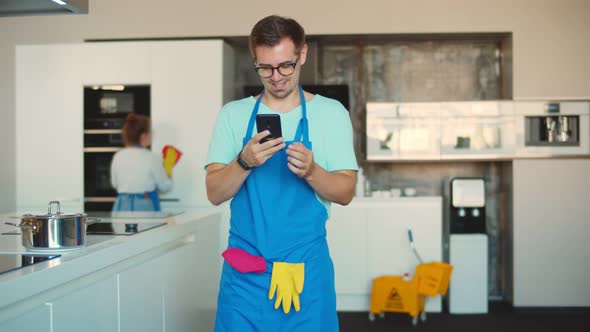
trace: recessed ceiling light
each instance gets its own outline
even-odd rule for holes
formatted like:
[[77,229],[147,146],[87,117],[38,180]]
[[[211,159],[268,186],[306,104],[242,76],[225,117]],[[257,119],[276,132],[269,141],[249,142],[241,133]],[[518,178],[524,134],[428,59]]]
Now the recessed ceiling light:
[[60,0],[51,0],[54,2],[61,5],[66,5],[68,4],[64,1]]

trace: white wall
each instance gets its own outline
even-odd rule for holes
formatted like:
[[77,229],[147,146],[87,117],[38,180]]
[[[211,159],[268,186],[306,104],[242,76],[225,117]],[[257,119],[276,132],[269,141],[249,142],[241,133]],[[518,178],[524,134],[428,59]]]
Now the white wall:
[[0,165],[0,212],[14,209],[14,118],[14,45],[79,42],[89,39],[219,36],[243,36],[248,34],[253,24],[263,16],[274,13],[294,17],[305,27],[308,34],[425,33],[456,32],[513,32],[514,98],[557,97],[590,97],[590,1],[584,0],[426,0],[405,1],[401,0],[377,0],[349,1],[337,0],[285,2],[263,0],[256,3],[232,0],[206,2],[181,0],[160,1],[152,0],[102,0],[90,2],[89,14],[76,16],[0,17],[0,131],[0,149],[3,155]]

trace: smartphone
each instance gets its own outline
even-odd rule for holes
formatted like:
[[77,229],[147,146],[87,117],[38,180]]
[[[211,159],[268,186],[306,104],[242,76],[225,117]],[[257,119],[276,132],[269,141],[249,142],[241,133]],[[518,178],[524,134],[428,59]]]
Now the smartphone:
[[257,129],[258,133],[259,133],[265,130],[269,130],[270,134],[261,140],[260,143],[263,143],[269,140],[276,139],[274,138],[282,137],[282,131],[281,126],[280,115],[276,114],[258,114],[256,117],[256,121]]

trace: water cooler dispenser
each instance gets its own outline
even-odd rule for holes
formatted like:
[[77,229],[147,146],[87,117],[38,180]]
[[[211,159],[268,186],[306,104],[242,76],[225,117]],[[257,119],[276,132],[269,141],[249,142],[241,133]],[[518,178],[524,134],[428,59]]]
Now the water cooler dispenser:
[[449,262],[454,267],[449,287],[449,313],[454,314],[472,314],[487,313],[488,309],[488,239],[486,234],[485,197],[485,183],[483,178],[453,178],[451,182],[450,220]]

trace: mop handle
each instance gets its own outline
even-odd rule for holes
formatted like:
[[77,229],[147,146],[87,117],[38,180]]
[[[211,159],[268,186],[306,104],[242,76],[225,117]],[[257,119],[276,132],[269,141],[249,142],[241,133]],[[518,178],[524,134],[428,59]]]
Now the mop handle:
[[413,252],[417,258],[420,263],[423,263],[423,261],[417,251],[414,244],[412,232],[411,228],[408,228],[408,235],[410,246]]

